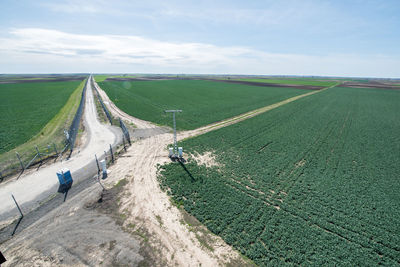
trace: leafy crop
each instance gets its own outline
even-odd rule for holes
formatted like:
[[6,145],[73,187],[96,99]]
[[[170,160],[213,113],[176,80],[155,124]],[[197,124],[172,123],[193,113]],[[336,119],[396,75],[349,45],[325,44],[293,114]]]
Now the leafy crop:
[[110,76],[108,75],[95,75],[94,77],[96,82],[102,82],[108,78]]
[[296,79],[293,78],[289,79],[239,79],[242,81],[256,82],[263,83],[285,84],[296,85],[302,85],[317,86],[328,87],[336,84],[338,82],[334,81],[319,80],[311,79]]
[[136,75],[95,75],[94,77],[96,82],[102,82],[106,80],[108,78],[135,78],[139,76]]
[[164,114],[164,110],[169,109],[182,109],[184,112],[177,114],[177,129],[192,129],[227,118],[258,108],[272,104],[291,97],[305,93],[304,90],[289,88],[275,88],[271,87],[267,88],[254,86],[199,80],[164,80],[162,81],[149,81],[99,82],[100,87],[105,90],[112,101],[121,109],[131,115],[142,119],[158,123],[164,125],[171,125],[171,114]]
[[212,152],[219,166],[209,167],[196,164],[192,157],[186,164],[171,163],[161,167],[159,178],[161,187],[172,195],[175,202],[179,203],[212,231],[259,265],[371,266],[378,265],[397,266],[400,262],[400,179],[400,138],[400,91],[388,90],[353,88],[333,88],[301,99],[250,119],[179,143],[190,154]]
[[0,104],[0,126],[0,154],[10,150],[15,147],[24,143],[40,132],[43,127],[56,115],[66,102],[73,91],[77,88],[81,81],[70,81],[66,82],[52,82],[30,83],[20,83],[0,84],[0,99],[2,100]]

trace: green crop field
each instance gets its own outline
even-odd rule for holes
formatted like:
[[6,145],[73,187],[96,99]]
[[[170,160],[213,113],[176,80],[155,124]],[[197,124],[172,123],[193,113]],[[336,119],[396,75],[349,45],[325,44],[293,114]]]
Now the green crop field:
[[108,78],[135,78],[139,76],[137,75],[95,75],[94,77],[96,82],[101,82],[105,81]]
[[288,104],[247,120],[180,143],[188,154],[212,152],[216,166],[208,167],[197,164],[191,155],[186,164],[171,163],[161,166],[159,178],[161,187],[171,195],[175,203],[181,206],[227,242],[259,265],[268,266],[290,265],[317,266],[373,266],[377,265],[396,266],[400,265],[400,119],[400,91],[354,88],[332,88]]
[[304,85],[315,86],[328,87],[337,84],[337,82],[335,81],[324,81],[312,79],[295,79],[291,78],[293,79],[239,79],[242,81],[256,82],[263,83],[285,84],[296,85]]
[[95,75],[94,78],[96,82],[102,82],[108,78],[109,77],[111,76],[107,75]]
[[246,112],[251,110],[269,105],[297,95],[303,94],[309,92],[304,90],[289,88],[283,88],[263,87],[199,80],[164,80],[160,81],[129,81],[122,82],[118,81],[100,82],[99,85],[108,95],[113,102],[121,109],[132,116],[164,125],[172,126],[172,118],[171,114],[164,114],[164,110],[169,109],[182,109],[184,112],[177,114],[177,129],[192,129]]
[[6,84],[0,84],[0,99],[2,100],[0,104],[0,126],[0,154],[8,151],[24,143],[39,133],[44,126],[56,115],[65,104],[75,89],[80,85],[82,81],[69,81],[65,82],[16,83]]

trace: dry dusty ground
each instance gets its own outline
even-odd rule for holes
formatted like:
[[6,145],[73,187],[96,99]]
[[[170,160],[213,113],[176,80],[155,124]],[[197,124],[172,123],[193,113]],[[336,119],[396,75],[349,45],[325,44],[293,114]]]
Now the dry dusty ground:
[[[157,179],[157,165],[169,162],[167,147],[173,140],[171,133],[166,133],[150,123],[132,117],[117,109],[100,88],[100,93],[111,112],[129,123],[133,123],[137,128],[151,130],[152,134],[147,137],[136,140],[128,150],[119,157],[114,165],[109,168],[110,173],[105,186],[109,189],[102,193],[101,188],[98,184],[93,184],[82,192],[52,211],[10,240],[0,245],[0,249],[8,260],[5,266],[25,265],[30,266],[87,265],[92,266],[106,265],[189,266],[211,266],[226,265],[241,266],[252,265],[219,237],[212,234],[193,217],[171,203],[166,193],[161,191]],[[270,106],[195,130],[179,133],[178,138],[182,139],[208,132],[248,118],[319,91],[315,91],[295,97]],[[212,156],[208,155],[198,155],[198,161],[209,165]]]
[[7,181],[2,183],[0,187],[0,221],[7,219],[13,214],[17,214],[15,205],[9,194],[13,194],[21,206],[26,211],[36,208],[55,191],[58,186],[58,182],[55,176],[56,172],[63,168],[68,168],[74,176],[75,183],[83,179],[77,172],[89,165],[95,168],[94,155],[100,157],[108,148],[110,144],[117,144],[121,138],[121,133],[113,127],[102,124],[98,121],[96,109],[90,83],[87,84],[84,113],[85,130],[84,141],[85,145],[75,151],[71,159],[54,162],[49,162],[48,166],[35,170],[28,171],[24,173],[18,178],[12,178]]
[[350,81],[345,81],[339,86],[343,87],[360,88],[385,89],[394,90],[400,90],[400,87],[397,85],[390,83],[381,82],[375,81],[370,81],[367,83],[362,83]]

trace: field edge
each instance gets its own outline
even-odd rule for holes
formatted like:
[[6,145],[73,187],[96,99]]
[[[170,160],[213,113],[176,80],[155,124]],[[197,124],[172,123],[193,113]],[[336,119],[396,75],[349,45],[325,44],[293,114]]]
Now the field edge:
[[[14,163],[18,165],[16,155],[15,157],[16,152],[28,155],[32,154],[32,156],[36,153],[34,148],[37,146],[41,148],[54,143],[59,150],[64,144],[65,139],[63,131],[68,128],[72,121],[79,106],[81,100],[81,96],[82,92],[88,78],[85,78],[72,93],[64,105],[59,111],[39,132],[26,142],[0,155],[0,163],[15,158]],[[11,164],[6,164],[5,164],[7,169]],[[0,171],[4,171],[3,169]]]

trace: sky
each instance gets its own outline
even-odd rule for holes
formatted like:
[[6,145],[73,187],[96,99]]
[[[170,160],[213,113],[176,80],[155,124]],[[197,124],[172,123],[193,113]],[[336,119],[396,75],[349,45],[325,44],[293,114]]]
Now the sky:
[[312,0],[214,1],[172,1],[70,0],[0,0],[0,73],[158,73],[288,75],[400,78],[400,0],[338,0],[334,1]]

